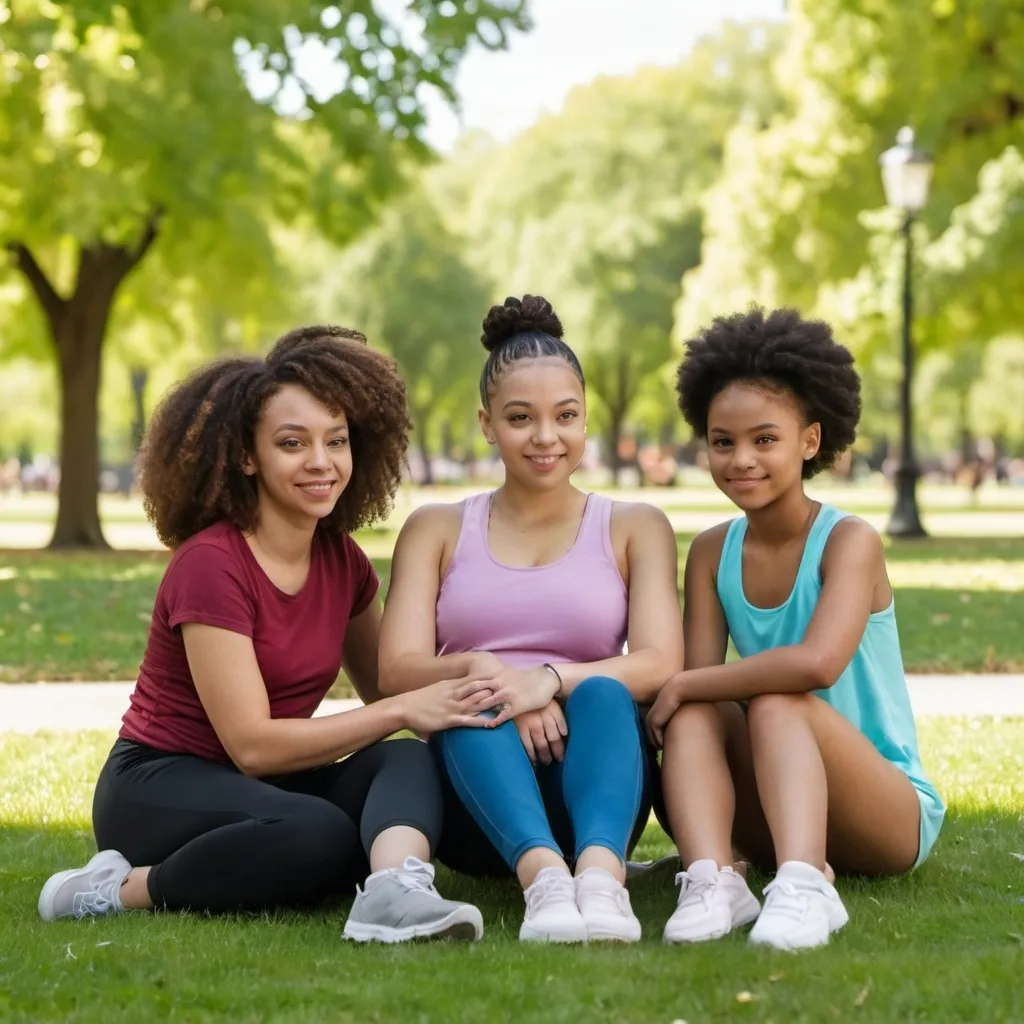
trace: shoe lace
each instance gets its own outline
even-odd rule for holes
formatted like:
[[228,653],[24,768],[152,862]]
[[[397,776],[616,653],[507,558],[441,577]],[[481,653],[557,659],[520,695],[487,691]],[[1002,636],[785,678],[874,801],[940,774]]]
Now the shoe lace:
[[101,916],[110,912],[114,906],[114,901],[98,891],[75,892],[72,909],[74,917],[79,918],[90,916]]
[[675,878],[675,884],[681,887],[678,907],[685,907],[693,906],[699,903],[706,903],[717,882],[717,878],[704,876],[695,878],[685,871],[677,874]]
[[575,889],[572,877],[566,873],[553,871],[552,873],[539,878],[532,883],[524,894],[530,913],[540,909],[546,902],[570,902],[575,906]]
[[808,903],[808,894],[790,882],[775,879],[764,888],[765,900],[764,911],[796,921],[802,921],[806,915]]
[[434,886],[435,870],[432,864],[423,862],[413,857],[407,857],[396,875],[408,891],[422,892],[440,898],[439,894]]

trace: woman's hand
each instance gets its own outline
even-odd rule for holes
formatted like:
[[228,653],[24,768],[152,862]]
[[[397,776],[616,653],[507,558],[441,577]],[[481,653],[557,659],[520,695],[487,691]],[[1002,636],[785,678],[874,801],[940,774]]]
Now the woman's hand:
[[684,684],[685,672],[680,672],[671,677],[661,689],[646,719],[647,730],[653,744],[659,749],[663,746],[665,728],[675,713],[685,701]]
[[480,712],[495,708],[501,701],[495,694],[492,683],[486,680],[468,680],[464,679],[444,680],[401,695],[392,699],[400,701],[404,726],[422,736],[458,727],[484,727],[490,724],[490,719],[480,716]]
[[486,679],[495,677],[508,667],[493,653],[486,651],[471,652],[469,663],[464,675],[465,679]]
[[561,706],[553,700],[541,710],[527,712],[516,718],[515,724],[524,747],[532,763],[550,764],[553,760],[560,762],[564,759],[564,740],[567,735],[567,725]]
[[510,668],[504,668],[502,672],[483,682],[494,691],[495,703],[491,706],[500,709],[498,715],[488,723],[493,728],[530,711],[537,711],[547,706],[554,698],[560,688],[560,684],[554,673],[544,667],[529,670]]

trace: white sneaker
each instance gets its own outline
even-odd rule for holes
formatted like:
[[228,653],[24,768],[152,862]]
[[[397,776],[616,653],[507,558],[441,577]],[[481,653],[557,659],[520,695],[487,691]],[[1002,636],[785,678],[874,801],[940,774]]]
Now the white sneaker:
[[786,951],[826,945],[831,934],[844,926],[848,920],[848,914],[836,890],[821,871],[812,865],[796,861],[789,861],[780,866],[774,880],[765,887],[765,906],[749,936],[751,943],[769,945]]
[[568,872],[555,867],[542,869],[525,892],[526,912],[519,934],[520,941],[531,941],[569,943],[585,942],[587,938],[586,926],[577,905],[574,880]]
[[664,941],[670,943],[698,942],[721,938],[731,931],[756,919],[761,911],[759,902],[750,891],[744,878],[728,866],[720,869],[714,860],[704,859],[693,862],[688,870],[676,875],[676,882],[680,887],[677,908],[666,924],[664,931]]
[[575,879],[576,902],[584,922],[588,941],[604,941],[637,942],[641,937],[641,924],[632,911],[628,893],[625,887],[603,868],[593,867],[585,870]]
[[106,850],[98,853],[82,868],[65,870],[54,875],[44,884],[38,900],[38,910],[42,920],[47,921],[68,917],[79,918],[119,913],[124,910],[119,895],[120,886],[132,869],[127,860],[116,850]]

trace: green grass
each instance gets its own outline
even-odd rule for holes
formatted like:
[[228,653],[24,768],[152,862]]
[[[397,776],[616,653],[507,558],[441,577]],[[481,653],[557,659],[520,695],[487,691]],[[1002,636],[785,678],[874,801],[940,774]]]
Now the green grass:
[[[951,808],[933,857],[913,876],[879,882],[839,881],[852,921],[827,949],[796,955],[750,949],[741,936],[698,948],[664,948],[660,929],[675,903],[670,875],[641,879],[633,886],[634,904],[646,930],[643,944],[628,948],[527,948],[516,942],[522,899],[512,882],[478,882],[439,872],[444,893],[477,902],[485,914],[486,938],[476,947],[442,945],[389,948],[348,946],[338,938],[346,905],[311,913],[208,919],[198,915],[129,915],[119,919],[41,924],[34,908],[39,889],[48,874],[90,856],[89,808],[94,780],[112,738],[107,734],[0,736],[0,966],[0,1019],[11,1022],[70,1021],[214,1020],[303,1022],[394,1021],[694,1022],[945,1021],[1018,1021],[1024,1019],[1020,971],[1024,958],[1024,865],[1012,855],[1024,851],[1024,720],[937,719],[924,722],[921,737],[924,760]],[[668,841],[654,825],[646,833],[640,855],[667,853]]]
[[[143,652],[154,595],[168,557],[166,552],[54,553],[46,551],[0,550],[0,682],[69,679],[130,679],[135,677]],[[1024,632],[1018,626],[1024,619],[1024,541],[1017,538],[937,538],[889,545],[888,567],[896,593],[898,617],[906,665],[913,672],[1024,671]],[[375,529],[359,536],[387,586],[394,533]],[[680,577],[692,534],[679,534]]]

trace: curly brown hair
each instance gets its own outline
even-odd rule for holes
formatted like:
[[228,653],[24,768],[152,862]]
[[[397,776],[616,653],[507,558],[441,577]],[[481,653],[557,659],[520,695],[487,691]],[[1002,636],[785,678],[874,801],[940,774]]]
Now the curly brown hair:
[[353,467],[352,477],[331,513],[320,521],[317,528],[336,533],[348,533],[388,516],[402,475],[411,424],[408,417],[405,385],[391,359],[369,348],[362,333],[338,326],[310,326],[291,331],[278,340],[266,358],[240,357],[221,359],[202,367],[174,387],[154,411],[140,454],[140,476],[146,512],[162,542],[172,549],[216,521],[229,520],[244,532],[254,528],[257,514],[256,482],[242,471],[246,458],[254,453],[256,427],[266,403],[284,384],[300,385],[333,413],[344,412],[348,420]]
[[839,455],[853,444],[861,412],[860,380],[850,351],[834,339],[830,326],[819,320],[806,320],[795,309],[781,308],[768,312],[754,305],[748,312],[718,317],[686,344],[686,353],[677,371],[677,388],[680,410],[697,437],[707,437],[709,407],[717,394],[734,382],[753,382],[791,395],[798,403],[808,423],[819,422],[822,436],[817,454],[804,462],[802,474],[805,480],[832,466]]

